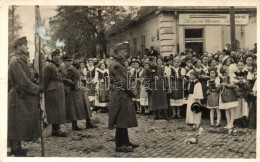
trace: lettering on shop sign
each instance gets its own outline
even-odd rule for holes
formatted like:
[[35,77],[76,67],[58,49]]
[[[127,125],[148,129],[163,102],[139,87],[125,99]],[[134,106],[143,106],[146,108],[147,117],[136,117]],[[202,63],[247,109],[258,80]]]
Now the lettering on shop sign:
[[[179,17],[179,24],[182,25],[229,25],[230,23],[230,15],[228,14],[180,14]],[[248,14],[236,14],[235,17],[235,24],[240,25],[244,25],[248,24],[248,20],[249,16]]]

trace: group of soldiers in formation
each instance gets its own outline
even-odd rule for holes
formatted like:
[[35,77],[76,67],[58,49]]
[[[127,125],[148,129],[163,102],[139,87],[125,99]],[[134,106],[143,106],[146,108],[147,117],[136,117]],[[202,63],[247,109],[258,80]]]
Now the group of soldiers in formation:
[[[60,125],[70,121],[72,125],[72,130],[79,131],[83,129],[77,125],[78,120],[86,119],[86,128],[98,128],[91,120],[92,110],[108,109],[109,116],[108,129],[116,128],[115,139],[116,151],[129,152],[140,145],[130,142],[127,128],[137,127],[136,113],[153,114],[155,121],[162,116],[167,120],[174,118],[181,118],[181,109],[186,109],[186,123],[196,128],[200,127],[202,114],[206,108],[210,109],[210,126],[221,127],[221,110],[225,110],[227,125],[223,128],[233,129],[235,119],[243,119],[247,127],[255,129],[256,125],[256,50],[236,52],[231,51],[229,46],[222,51],[215,54],[208,53],[198,54],[190,49],[180,54],[163,57],[152,47],[150,52],[142,57],[139,55],[127,58],[127,45],[123,43],[116,45],[113,57],[103,60],[92,59],[82,60],[81,54],[76,54],[71,57],[63,54],[58,49],[51,52],[50,56],[42,62],[43,66],[42,73],[37,75],[33,72],[28,63],[28,50],[26,37],[21,37],[14,42],[14,51],[9,58],[8,81],[8,139],[11,152],[15,156],[26,156],[26,151],[21,146],[21,141],[41,137],[39,94],[44,98],[44,104],[47,121],[52,127],[51,136],[66,137],[67,133],[60,129]],[[217,119],[215,122],[215,111]]]

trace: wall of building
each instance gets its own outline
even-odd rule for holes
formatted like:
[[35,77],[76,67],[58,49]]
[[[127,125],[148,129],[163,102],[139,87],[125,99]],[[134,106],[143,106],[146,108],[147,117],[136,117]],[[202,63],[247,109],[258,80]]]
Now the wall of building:
[[205,26],[204,37],[205,38],[204,41],[204,46],[205,44],[204,50],[210,53],[216,53],[217,51],[221,51],[222,49],[222,41],[221,37],[222,39],[221,30],[221,26]]
[[170,55],[171,54],[175,54],[177,50],[177,22],[176,15],[172,14],[165,14],[165,13],[159,15],[160,36],[160,51],[162,56]]
[[249,17],[249,22],[247,26],[246,26],[244,31],[246,32],[244,32],[245,36],[245,48],[253,49],[254,47],[254,43],[258,42],[257,41],[257,29],[256,16],[251,16],[253,17]]
[[[151,19],[137,25],[133,28],[131,28],[125,31],[120,33],[121,34],[116,34],[116,36],[109,39],[109,52],[112,53],[113,53],[113,46],[118,43],[125,42],[123,41],[128,41],[129,43],[129,53],[131,56],[135,56],[139,50],[140,51],[142,55],[144,51],[141,50],[145,48],[151,49],[150,48],[152,45],[156,51],[160,52],[160,41],[161,40],[157,39],[157,30],[159,30],[159,17],[157,16],[152,18]],[[136,39],[136,52],[134,49],[134,39]],[[142,43],[143,35],[145,38],[145,39],[144,43]]]
[[[118,43],[126,41],[129,41],[129,54],[132,56],[136,55],[139,50],[142,54],[142,48],[148,48],[148,50],[152,46],[163,56],[177,53],[177,48],[179,53],[185,51],[185,28],[202,28],[204,32],[203,37],[203,51],[206,51],[210,53],[215,53],[218,51],[222,51],[226,44],[231,42],[230,39],[230,26],[226,24],[222,25],[217,24],[215,25],[209,25],[205,24],[201,25],[187,25],[179,24],[179,15],[173,12],[168,13],[160,13],[152,17],[148,20],[138,24],[131,28],[126,31],[119,33],[114,37],[109,40],[109,52],[113,54],[113,46]],[[254,44],[256,41],[256,33],[257,29],[256,20],[256,15],[250,14],[248,24],[236,25],[236,38],[240,44],[240,48],[247,48],[252,49]],[[142,47],[142,36],[145,36],[145,42]],[[134,39],[136,39],[136,50],[134,47]],[[158,37],[158,28],[159,30],[159,40]]]

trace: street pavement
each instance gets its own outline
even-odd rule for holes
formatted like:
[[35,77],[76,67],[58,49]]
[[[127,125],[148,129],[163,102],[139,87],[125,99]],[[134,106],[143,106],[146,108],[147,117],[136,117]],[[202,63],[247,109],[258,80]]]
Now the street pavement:
[[[96,129],[84,129],[81,131],[71,131],[71,123],[63,124],[61,129],[65,129],[68,133],[68,137],[53,137],[50,135],[51,131],[51,125],[44,129],[45,155],[47,157],[111,157],[130,158],[245,158],[256,159],[256,130],[245,128],[236,128],[231,132],[223,128],[226,124],[224,120],[222,120],[222,127],[218,128],[211,128],[209,119],[202,119],[202,125],[203,130],[193,129],[192,126],[186,124],[184,119],[175,119],[168,121],[162,119],[160,120],[153,120],[152,116],[137,115],[139,127],[129,129],[129,135],[131,142],[141,144],[138,148],[134,149],[134,152],[126,153],[121,153],[115,152],[115,140],[114,138],[115,130],[107,130],[108,113],[95,113],[93,119],[93,121],[100,127]],[[39,139],[32,142],[23,142],[23,147],[28,149],[28,155],[39,157],[41,156],[41,147]],[[84,128],[85,124],[84,120],[77,122],[80,127]]]

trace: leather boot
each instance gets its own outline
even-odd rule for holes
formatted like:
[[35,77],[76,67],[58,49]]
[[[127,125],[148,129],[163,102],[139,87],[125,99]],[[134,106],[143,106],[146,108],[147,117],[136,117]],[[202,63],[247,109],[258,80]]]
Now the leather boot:
[[97,126],[91,122],[92,121],[88,118],[87,120],[86,118],[86,129],[90,129],[97,128],[99,127]]
[[154,120],[158,120],[159,118],[159,112],[160,111],[156,110],[154,112]]
[[82,129],[78,127],[77,122],[78,121],[72,121],[72,130],[79,131],[83,130]]
[[52,124],[52,136],[61,137],[67,137],[67,136],[66,132],[65,132],[61,130],[60,129],[60,125],[58,124]]
[[23,149],[22,149],[21,145],[21,141],[19,140],[12,140],[11,151],[11,153],[13,153],[15,157],[26,157],[27,155],[27,151]]

